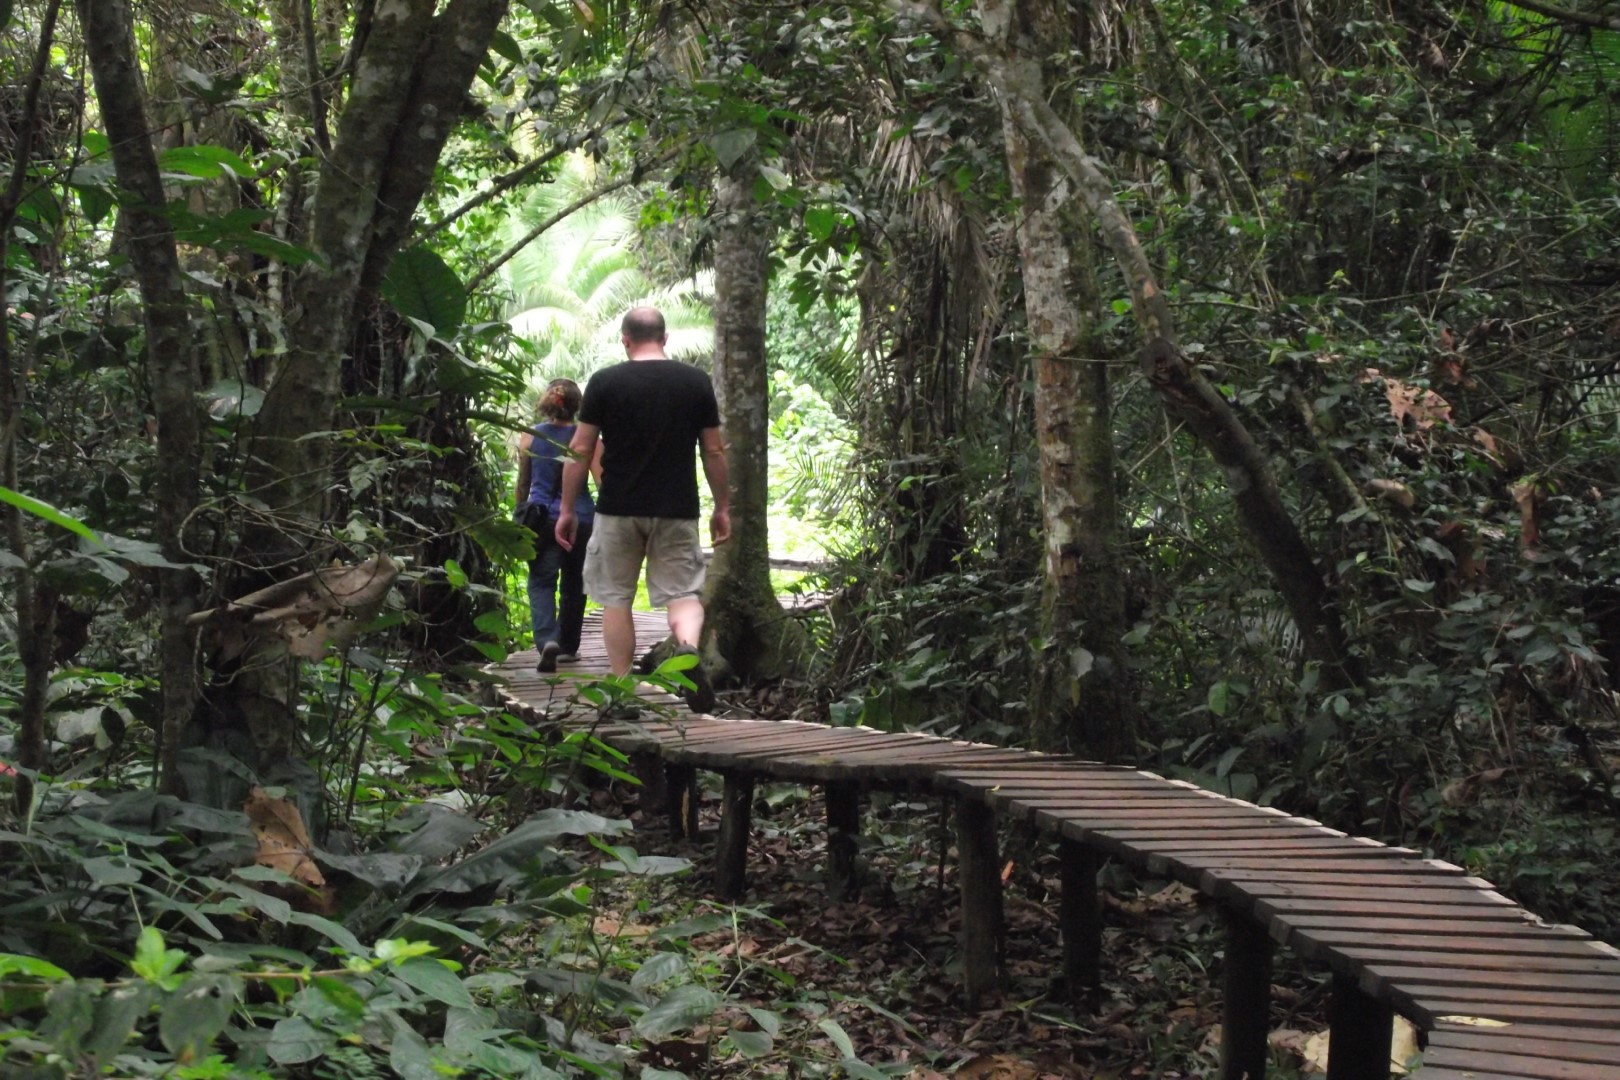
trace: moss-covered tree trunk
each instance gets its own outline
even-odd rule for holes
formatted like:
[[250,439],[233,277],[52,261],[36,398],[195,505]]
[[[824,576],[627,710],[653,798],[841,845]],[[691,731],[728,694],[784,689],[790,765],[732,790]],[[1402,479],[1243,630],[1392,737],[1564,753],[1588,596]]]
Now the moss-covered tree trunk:
[[769,399],[765,333],[771,228],[766,217],[757,210],[748,179],[722,177],[717,187],[719,221],[715,245],[715,385],[728,445],[732,538],[715,548],[705,591],[708,647],[743,681],[776,678],[795,670],[803,657],[804,640],[801,628],[786,617],[769,583],[768,483]]
[[[1134,744],[1134,712],[1119,644],[1126,625],[1107,368],[1091,340],[1098,304],[1090,246],[1090,232],[1065,176],[1035,147],[1009,114],[1003,124],[1012,187],[1021,207],[1019,234],[1026,314],[1036,373],[1034,403],[1041,485],[1045,580],[1041,635],[1045,643],[1032,700],[1035,742],[1042,749],[1081,752],[1110,761],[1128,755]],[[1042,57],[1066,56],[1054,43],[1074,40],[1068,6],[1048,0],[980,0],[985,31],[1033,88],[1059,84],[1062,72],[1043,70]]]

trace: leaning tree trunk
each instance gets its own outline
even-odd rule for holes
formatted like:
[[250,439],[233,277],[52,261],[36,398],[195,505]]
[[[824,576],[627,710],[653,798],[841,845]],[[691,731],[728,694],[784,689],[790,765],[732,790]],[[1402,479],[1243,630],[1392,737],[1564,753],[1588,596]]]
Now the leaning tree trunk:
[[[333,443],[322,434],[332,430],[341,389],[344,353],[354,339],[362,297],[379,284],[412,219],[507,5],[507,0],[452,0],[435,16],[436,0],[406,0],[378,11],[356,61],[350,88],[317,180],[304,245],[317,256],[299,268],[287,292],[287,355],[273,377],[253,430],[257,491],[268,511],[245,539],[245,563],[259,571],[252,584],[264,586],[307,564],[326,542],[329,488],[333,482]],[[211,719],[224,724],[233,716],[248,727],[257,769],[281,769],[297,759],[302,739],[297,717],[297,661],[248,666],[217,682],[210,695]],[[324,142],[319,108],[311,108],[318,146]]]
[[765,338],[768,263],[771,229],[756,207],[749,181],[731,175],[718,180],[719,226],[715,243],[715,384],[728,444],[732,530],[730,541],[715,548],[704,597],[708,613],[706,628],[712,647],[738,677],[746,681],[779,677],[799,666],[805,645],[802,629],[786,617],[771,588],[767,521],[769,401]]
[[1361,667],[1350,649],[1322,571],[1286,505],[1267,459],[1230,405],[1180,350],[1168,301],[1101,164],[1091,157],[1036,87],[1027,86],[1021,72],[987,49],[975,35],[959,33],[937,9],[916,0],[887,0],[891,8],[930,27],[977,64],[1001,96],[1004,106],[1034,146],[1074,184],[1076,197],[1086,206],[1130,289],[1133,314],[1146,345],[1141,366],[1168,410],[1185,424],[1225,472],[1239,517],[1274,579],[1298,631],[1306,655],[1320,667],[1324,687],[1343,689],[1359,683]]
[[[1036,373],[1034,403],[1042,494],[1045,575],[1041,635],[1048,645],[1038,664],[1033,706],[1035,743],[1039,748],[1118,760],[1134,748],[1135,717],[1120,642],[1126,626],[1107,367],[1095,354],[1090,332],[1098,303],[1090,250],[1090,234],[1070,193],[1070,184],[1031,143],[1009,112],[1004,115],[1004,136],[1013,190],[1023,211],[1019,232],[1025,305]],[[1064,19],[1066,6],[1049,0],[979,0],[986,35],[1007,52],[1007,60],[1036,91],[1057,81],[1043,71],[1041,57],[1056,55],[1051,44],[1075,39]]]
[[197,700],[193,632],[186,622],[196,608],[197,576],[187,568],[183,531],[197,502],[200,447],[199,382],[181,268],[173,230],[162,209],[167,202],[150,132],[140,72],[136,63],[129,0],[76,0],[101,114],[108,135],[119,187],[132,197],[119,211],[129,229],[128,253],[137,275],[145,316],[147,369],[157,427],[155,529],[170,566],[160,569],[162,719],[161,788],[176,793],[180,783],[175,756]]

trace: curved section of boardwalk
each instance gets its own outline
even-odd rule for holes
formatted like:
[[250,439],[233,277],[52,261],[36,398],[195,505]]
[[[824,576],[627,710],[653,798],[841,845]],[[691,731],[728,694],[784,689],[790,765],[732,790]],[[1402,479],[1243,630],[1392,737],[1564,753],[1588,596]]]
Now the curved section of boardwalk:
[[[1422,1080],[1620,1080],[1620,952],[1573,928],[1547,925],[1460,868],[1141,771],[936,737],[802,723],[715,719],[689,715],[668,695],[637,724],[592,724],[596,736],[625,752],[668,765],[674,827],[695,828],[695,807],[683,795],[696,768],[725,776],[716,882],[723,892],[741,893],[754,776],[826,785],[832,861],[852,851],[862,789],[929,789],[955,799],[964,912],[964,981],[971,1000],[999,980],[1000,901],[995,818],[1022,819],[1059,840],[1064,867],[1061,962],[1078,997],[1096,986],[1101,939],[1094,880],[1100,854],[1184,883],[1216,901],[1228,916],[1222,1077],[1257,1080],[1264,1070],[1272,946],[1279,942],[1333,973],[1330,1080],[1388,1076],[1389,1027],[1398,1012],[1426,1033]],[[578,724],[594,718],[560,708],[568,692],[533,672],[533,652],[505,664],[509,708]],[[578,675],[605,670],[597,635],[588,627]],[[638,614],[638,634],[645,646],[663,636],[663,623]]]

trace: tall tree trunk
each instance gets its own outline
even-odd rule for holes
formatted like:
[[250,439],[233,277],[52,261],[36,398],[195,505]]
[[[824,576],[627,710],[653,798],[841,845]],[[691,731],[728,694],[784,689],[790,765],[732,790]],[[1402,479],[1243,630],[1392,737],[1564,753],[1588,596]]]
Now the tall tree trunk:
[[[14,491],[19,488],[17,459],[27,392],[27,365],[16,362],[11,336],[13,320],[4,303],[10,295],[8,278],[11,232],[25,190],[34,153],[33,140],[40,118],[40,96],[53,46],[60,0],[50,0],[39,29],[34,61],[24,93],[23,107],[11,148],[12,170],[0,199],[0,484]],[[46,767],[45,711],[51,660],[53,604],[34,571],[28,534],[21,509],[9,502],[0,506],[6,548],[18,563],[12,574],[19,657],[24,674],[18,713],[17,763],[33,773]],[[33,801],[33,777],[19,775],[14,793],[18,813],[25,813]]]
[[[507,0],[450,0],[436,16],[436,0],[401,0],[377,9],[358,51],[349,88],[327,152],[322,120],[326,102],[311,86],[309,107],[295,100],[293,113],[312,124],[322,157],[308,214],[309,236],[297,238],[317,256],[294,273],[285,299],[286,356],[271,378],[262,408],[254,422],[255,493],[268,509],[244,539],[246,561],[256,572],[250,585],[262,587],[286,575],[287,568],[302,569],[326,542],[334,461],[332,440],[344,368],[367,292],[379,284],[433,175],[437,161],[463,109],[466,94],[507,7]],[[246,665],[218,680],[209,697],[215,740],[236,747],[251,746],[249,765],[302,784],[308,773],[299,761],[303,736],[296,716],[298,659]],[[278,39],[285,56],[314,33],[302,9],[286,8]],[[282,220],[295,224],[297,214],[284,211]]]
[[163,709],[160,781],[163,791],[178,792],[180,782],[175,759],[181,734],[190,722],[196,698],[196,674],[192,632],[186,621],[196,608],[197,575],[186,569],[183,530],[196,504],[200,449],[199,382],[190,329],[188,305],[173,231],[162,209],[167,203],[150,131],[141,76],[135,58],[131,16],[127,0],[76,0],[103,122],[106,127],[119,186],[134,198],[120,211],[129,227],[128,251],[138,279],[145,316],[147,369],[158,430],[155,528],[170,566],[159,570]]
[[433,0],[406,0],[379,11],[356,63],[353,81],[330,153],[322,165],[312,207],[309,246],[319,257],[302,268],[292,285],[287,356],[266,397],[254,429],[266,502],[278,517],[258,541],[261,562],[300,559],[323,522],[332,456],[328,439],[304,437],[330,428],[340,390],[343,353],[354,333],[357,301],[363,288],[376,287],[408,226],[461,110],[464,97],[507,7],[506,0],[454,0],[435,18]]
[[800,665],[805,641],[799,625],[787,619],[770,585],[767,516],[768,484],[769,399],[765,333],[771,228],[755,206],[750,177],[722,176],[717,185],[719,224],[715,245],[715,381],[728,448],[732,529],[731,540],[715,548],[705,592],[710,640],[736,676],[749,681],[783,676]]
[[[1128,755],[1134,746],[1135,715],[1120,644],[1125,628],[1124,573],[1119,560],[1119,513],[1115,495],[1113,448],[1107,368],[1090,338],[1098,304],[1089,231],[1070,192],[1070,184],[1005,112],[1004,135],[1013,189],[1021,206],[1020,239],[1025,304],[1036,377],[1034,402],[1042,493],[1045,569],[1042,636],[1046,643],[1034,699],[1035,741],[1042,750],[1083,752],[1109,761]],[[1042,70],[1041,56],[1067,55],[1052,45],[1077,38],[1066,20],[1067,6],[1050,0],[980,0],[983,27],[1031,89],[1057,83],[1063,72]]]
[[1321,568],[1287,508],[1267,459],[1230,405],[1179,349],[1171,308],[1102,165],[1086,152],[1074,133],[1018,69],[993,53],[976,36],[958,32],[936,8],[911,0],[887,0],[891,8],[930,27],[976,63],[997,90],[1014,121],[1041,153],[1073,183],[1076,195],[1090,212],[1131,291],[1133,313],[1146,345],[1142,359],[1143,372],[1160,395],[1165,407],[1185,424],[1225,472],[1239,517],[1268,567],[1297,627],[1306,655],[1320,666],[1324,686],[1346,689],[1360,681],[1360,665],[1350,649]]

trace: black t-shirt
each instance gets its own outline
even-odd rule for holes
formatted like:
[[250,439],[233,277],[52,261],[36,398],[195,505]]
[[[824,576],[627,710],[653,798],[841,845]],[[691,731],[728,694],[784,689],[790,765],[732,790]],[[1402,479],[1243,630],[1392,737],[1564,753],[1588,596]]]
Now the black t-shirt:
[[599,514],[695,519],[700,516],[694,452],[700,431],[721,425],[712,382],[706,373],[682,362],[664,359],[623,362],[595,372],[587,382],[578,421],[599,427],[603,446],[602,484],[595,508]]

